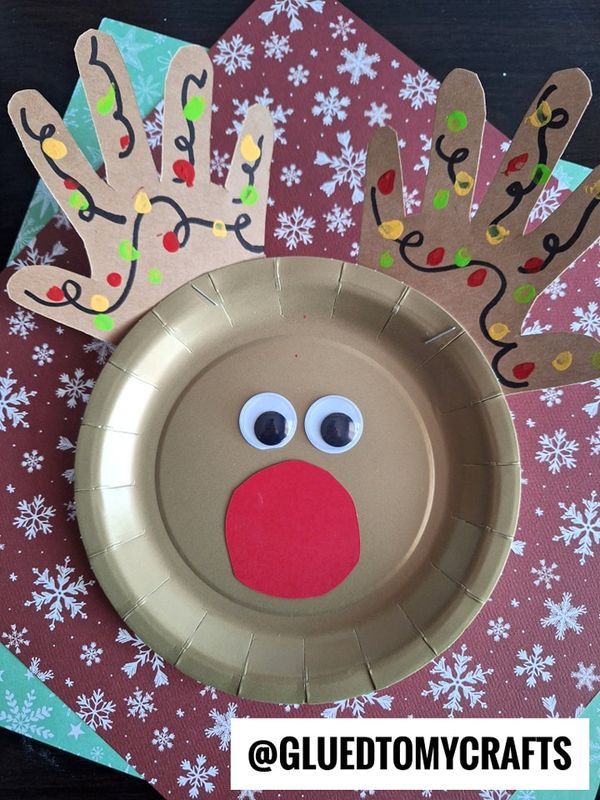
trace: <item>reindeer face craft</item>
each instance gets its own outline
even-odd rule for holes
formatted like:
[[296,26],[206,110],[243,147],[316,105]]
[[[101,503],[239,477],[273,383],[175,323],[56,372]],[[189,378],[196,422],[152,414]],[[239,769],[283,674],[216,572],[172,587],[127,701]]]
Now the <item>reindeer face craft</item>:
[[578,69],[555,73],[533,101],[482,203],[471,220],[473,188],[476,180],[485,113],[483,90],[476,75],[464,70],[453,70],[441,86],[437,101],[429,171],[421,214],[408,216],[404,212],[401,168],[396,134],[389,128],[379,129],[369,144],[359,262],[390,273],[441,303],[470,332],[487,357],[505,393],[590,380],[600,375],[600,343],[591,337],[572,333],[522,334],[523,321],[543,289],[592,244],[600,234],[600,169],[596,169],[561,207],[530,233],[524,232],[528,217],[587,105],[591,92],[588,78]]
[[56,112],[36,91],[26,90],[13,95],[8,110],[31,161],[86,244],[92,274],[86,275],[42,265],[21,269],[9,280],[8,293],[16,303],[101,339],[118,341],[142,314],[183,283],[209,268],[202,256],[210,253],[210,269],[262,253],[269,173],[272,150],[272,124],[268,110],[256,105],[250,108],[241,130],[225,187],[210,183],[209,159],[213,72],[208,54],[198,46],[183,46],[175,55],[166,76],[161,176],[157,175],[125,66],[111,37],[94,30],[81,35],[74,50],[105,162],[106,181],[97,175],[81,153]]

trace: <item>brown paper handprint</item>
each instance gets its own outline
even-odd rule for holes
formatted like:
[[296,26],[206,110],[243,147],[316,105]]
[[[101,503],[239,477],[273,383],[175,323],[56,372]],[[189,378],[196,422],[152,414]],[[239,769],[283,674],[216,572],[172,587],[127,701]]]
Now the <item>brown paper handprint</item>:
[[523,322],[537,296],[600,236],[600,168],[596,169],[561,207],[530,233],[524,233],[529,215],[589,102],[591,90],[585,73],[575,69],[554,73],[529,108],[479,209],[471,220],[471,208],[485,118],[484,92],[475,73],[456,69],[443,81],[437,100],[430,166],[420,214],[407,216],[404,211],[401,167],[396,133],[390,128],[380,128],[369,144],[359,261],[367,266],[385,270],[437,301],[468,329],[490,361],[505,393],[588,380],[600,376],[600,343],[591,337],[573,333],[522,334]]
[[208,270],[262,254],[274,128],[268,110],[258,104],[250,108],[240,133],[225,187],[210,183],[209,158],[213,71],[209,56],[200,46],[184,46],[174,55],[166,77],[161,176],[157,174],[125,65],[112,38],[93,29],[80,36],[74,50],[105,162],[106,180],[101,179],[80,152],[57,112],[34,90],[16,92],[9,104],[9,113],[30,159],[84,242],[92,274],[88,277],[51,266],[35,265],[18,270],[8,282],[8,294],[18,304],[105,340],[117,341],[142,314],[183,283]]

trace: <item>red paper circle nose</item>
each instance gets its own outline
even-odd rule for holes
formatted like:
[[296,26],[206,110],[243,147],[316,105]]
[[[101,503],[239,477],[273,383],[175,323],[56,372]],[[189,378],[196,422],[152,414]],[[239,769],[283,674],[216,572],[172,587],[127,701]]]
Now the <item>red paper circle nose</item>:
[[319,596],[333,589],[345,579],[358,562],[360,553],[359,525],[353,500],[344,487],[326,470],[302,461],[287,461],[270,466],[252,475],[233,492],[226,514],[225,530],[226,542],[234,575],[242,583],[255,591],[281,598],[305,598]]

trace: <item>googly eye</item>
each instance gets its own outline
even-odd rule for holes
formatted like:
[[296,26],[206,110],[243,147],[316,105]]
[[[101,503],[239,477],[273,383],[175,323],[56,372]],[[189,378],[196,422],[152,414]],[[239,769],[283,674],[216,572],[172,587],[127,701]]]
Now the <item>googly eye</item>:
[[284,396],[275,393],[266,392],[255,395],[248,400],[241,409],[239,417],[239,426],[241,434],[250,445],[261,450],[281,448],[288,444],[294,435],[297,425],[297,417],[294,407]]
[[307,411],[304,423],[305,431],[308,439],[315,447],[323,452],[334,454],[346,452],[355,446],[360,439],[363,431],[363,418],[361,412],[354,402],[342,396],[334,395],[328,395],[314,402]]

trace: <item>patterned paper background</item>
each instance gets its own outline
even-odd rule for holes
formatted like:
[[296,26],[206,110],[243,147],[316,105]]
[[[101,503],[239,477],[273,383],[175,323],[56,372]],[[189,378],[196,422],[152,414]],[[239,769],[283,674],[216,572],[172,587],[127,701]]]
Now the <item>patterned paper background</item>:
[[[593,661],[598,649],[598,601],[594,586],[594,551],[600,543],[600,502],[597,479],[600,450],[600,381],[510,399],[523,455],[523,501],[518,533],[508,566],[490,602],[467,632],[448,652],[408,680],[388,690],[324,707],[281,707],[239,701],[181,676],[126,631],[94,582],[78,538],[72,495],[74,445],[83,409],[110,348],[13,306],[3,293],[1,302],[0,431],[4,469],[0,500],[0,594],[0,641],[22,660],[39,659],[38,670],[53,672],[46,684],[166,796],[184,798],[215,792],[218,797],[254,798],[255,792],[232,793],[228,788],[229,719],[233,716],[274,715],[340,716],[385,715],[572,716],[592,699],[600,679]],[[214,180],[222,182],[238,126],[248,105],[256,99],[270,108],[277,130],[268,221],[267,254],[318,254],[350,259],[356,255],[365,147],[376,124],[391,123],[405,142],[402,152],[409,205],[418,210],[426,170],[436,81],[335,2],[315,0],[258,1],[211,50],[217,71],[211,171]],[[600,336],[598,246],[554,282],[534,306],[530,322],[532,331],[567,328]],[[59,213],[13,262],[11,269],[35,262],[85,269],[82,246]],[[534,223],[549,214],[571,190],[569,174],[559,171],[532,215]],[[479,198],[505,145],[504,137],[487,128]],[[146,121],[151,146],[160,146],[161,108]],[[453,792],[455,798],[505,799],[510,792]],[[408,798],[442,794],[406,792]],[[520,792],[521,800],[535,798],[534,792]],[[135,52],[136,42],[130,37],[125,46]],[[366,789],[353,795],[371,796]]]

